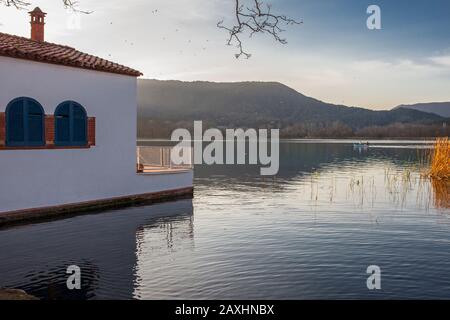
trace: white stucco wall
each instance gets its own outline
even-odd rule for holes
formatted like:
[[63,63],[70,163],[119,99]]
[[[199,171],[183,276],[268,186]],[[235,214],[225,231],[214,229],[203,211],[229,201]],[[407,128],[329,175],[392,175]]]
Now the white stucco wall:
[[47,114],[53,114],[58,104],[66,100],[74,100],[84,106],[89,116],[96,116],[96,146],[89,149],[43,150],[0,150],[0,213],[9,211],[58,205],[173,189],[188,187],[192,186],[192,173],[144,176],[136,174],[136,143],[137,91],[136,78],[132,77],[9,58],[0,57],[0,112],[4,112],[8,103],[14,98],[24,96],[33,98],[40,102]]

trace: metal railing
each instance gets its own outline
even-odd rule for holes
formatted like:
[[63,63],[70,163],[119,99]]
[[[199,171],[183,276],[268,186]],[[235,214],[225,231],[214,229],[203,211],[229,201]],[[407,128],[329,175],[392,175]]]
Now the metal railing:
[[[137,146],[137,172],[155,171],[162,170],[188,170],[193,168],[193,164],[192,157],[193,155],[192,148],[182,148],[163,146]],[[177,152],[178,155],[183,156],[189,159],[188,163],[177,164],[173,163],[171,156],[173,152]],[[184,154],[186,152],[189,154]]]

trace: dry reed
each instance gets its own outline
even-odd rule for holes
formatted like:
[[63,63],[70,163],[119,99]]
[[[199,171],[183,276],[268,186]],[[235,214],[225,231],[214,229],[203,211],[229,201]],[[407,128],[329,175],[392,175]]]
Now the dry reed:
[[434,147],[434,152],[431,153],[431,165],[429,173],[429,176],[434,179],[442,180],[446,180],[450,179],[450,141],[448,137],[443,138],[437,138]]

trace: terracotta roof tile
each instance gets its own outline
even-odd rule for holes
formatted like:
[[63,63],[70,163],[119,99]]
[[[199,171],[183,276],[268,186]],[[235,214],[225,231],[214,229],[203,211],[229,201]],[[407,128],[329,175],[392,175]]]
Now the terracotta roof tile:
[[71,47],[45,42],[41,42],[18,36],[0,33],[0,55],[15,58],[26,59],[36,61],[62,65],[112,73],[120,74],[138,77],[143,74],[136,70],[107,60],[81,52]]

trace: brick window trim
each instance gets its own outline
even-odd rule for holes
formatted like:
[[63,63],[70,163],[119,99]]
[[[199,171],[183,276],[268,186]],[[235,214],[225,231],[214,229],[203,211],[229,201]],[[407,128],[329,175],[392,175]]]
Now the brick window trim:
[[45,115],[45,126],[44,130],[45,140],[45,146],[20,146],[16,147],[6,146],[6,117],[5,112],[0,112],[0,150],[37,150],[60,149],[88,149],[96,145],[96,117],[88,117],[87,122],[87,144],[84,146],[55,146],[55,120],[53,115]]

